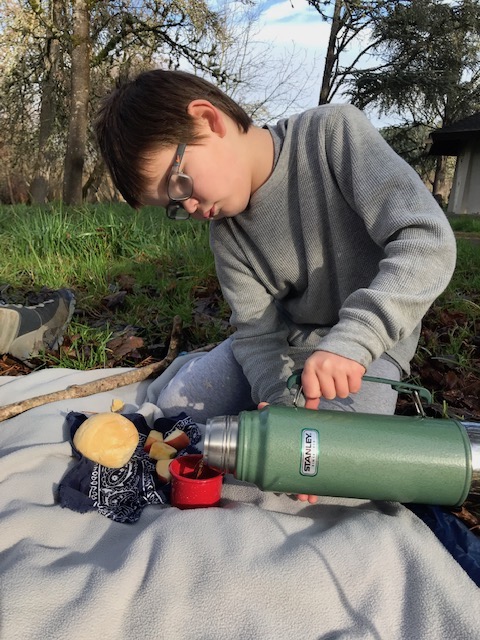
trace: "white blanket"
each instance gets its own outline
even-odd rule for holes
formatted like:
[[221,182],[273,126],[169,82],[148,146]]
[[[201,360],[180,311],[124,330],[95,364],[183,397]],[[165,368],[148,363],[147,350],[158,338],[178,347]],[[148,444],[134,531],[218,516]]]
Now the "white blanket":
[[[95,396],[49,404],[0,423],[0,639],[5,640],[85,640],[96,637],[105,640],[221,640],[398,639],[413,640],[470,639],[480,637],[479,590],[427,527],[407,509],[395,503],[325,498],[312,507],[284,495],[268,494],[232,479],[224,485],[221,508],[181,511],[173,507],[147,506],[136,524],[118,524],[95,512],[80,514],[58,506],[55,488],[73,461],[63,418],[70,411],[108,411],[113,397],[123,398],[129,412],[140,408],[149,421],[159,410],[146,401],[148,381]],[[1,405],[119,372],[115,370],[83,372],[60,369],[37,372],[21,378],[0,378]]]

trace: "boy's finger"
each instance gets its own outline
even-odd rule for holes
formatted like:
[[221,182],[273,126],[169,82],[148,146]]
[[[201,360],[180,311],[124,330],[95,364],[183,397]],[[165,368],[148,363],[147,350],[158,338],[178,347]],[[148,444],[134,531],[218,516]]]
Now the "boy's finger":
[[349,375],[348,378],[348,383],[350,391],[350,393],[358,393],[360,390],[362,383],[362,375],[354,375],[356,376]]
[[337,395],[336,385],[335,380],[332,376],[328,375],[323,375],[319,378],[320,392],[320,396],[328,400],[333,400]]
[[297,499],[303,502],[307,501],[311,504],[315,504],[318,500],[318,496],[314,495],[302,494],[297,494]]
[[320,398],[322,394],[320,386],[320,380],[314,372],[309,372],[304,370],[302,374],[301,381],[303,390],[303,394],[307,402],[310,400],[314,400]]
[[336,397],[343,398],[347,398],[350,393],[349,380],[345,374],[339,374],[334,378]]
[[320,397],[316,398],[306,398],[305,403],[305,408],[307,409],[311,409],[315,410],[319,408],[318,407],[320,402]]

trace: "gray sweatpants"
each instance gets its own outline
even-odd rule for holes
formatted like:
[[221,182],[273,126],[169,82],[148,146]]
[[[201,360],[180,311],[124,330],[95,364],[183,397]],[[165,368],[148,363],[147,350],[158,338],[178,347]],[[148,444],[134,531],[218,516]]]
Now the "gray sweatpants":
[[[207,353],[181,356],[149,387],[149,400],[161,408],[168,418],[184,411],[198,423],[204,424],[208,418],[223,415],[236,415],[243,410],[252,410],[257,408],[251,398],[251,389],[241,367],[234,357],[231,346],[233,338],[229,338]],[[322,399],[319,406],[320,410],[333,410],[382,414],[394,414],[398,394],[387,384],[364,382],[359,392],[345,399],[326,400]],[[400,380],[400,369],[393,361],[382,357],[371,364],[367,371],[368,375],[390,379],[396,381]]]

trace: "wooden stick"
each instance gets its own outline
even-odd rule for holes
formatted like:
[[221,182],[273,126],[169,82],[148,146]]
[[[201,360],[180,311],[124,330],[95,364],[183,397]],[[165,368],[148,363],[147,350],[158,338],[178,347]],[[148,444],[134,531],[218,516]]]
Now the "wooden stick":
[[130,371],[117,374],[79,385],[73,385],[63,390],[27,399],[17,403],[10,404],[0,408],[0,422],[20,414],[33,408],[53,402],[69,399],[80,398],[100,393],[145,380],[149,377],[162,372],[168,367],[178,354],[182,326],[182,322],[179,316],[174,316],[169,346],[167,354],[163,360]]

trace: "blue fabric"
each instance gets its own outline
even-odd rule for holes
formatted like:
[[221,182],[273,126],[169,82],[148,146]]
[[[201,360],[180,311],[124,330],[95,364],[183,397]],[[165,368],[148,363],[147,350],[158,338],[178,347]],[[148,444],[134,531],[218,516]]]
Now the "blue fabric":
[[451,513],[438,506],[407,504],[406,506],[428,526],[454,558],[466,572],[475,584],[480,587],[480,539],[468,529],[466,525]]
[[[125,414],[125,417],[133,422],[139,433],[139,443],[130,461],[121,469],[110,469],[90,460],[81,454],[72,442],[77,430],[88,417],[82,413],[70,412],[66,418],[73,455],[76,459],[74,466],[65,474],[60,483],[58,491],[61,506],[83,513],[90,511],[96,511],[115,521],[125,523],[134,523],[139,519],[143,508],[149,504],[168,504],[170,496],[170,484],[161,484],[155,470],[156,461],[151,459],[142,448],[151,429],[141,414]],[[156,419],[152,429],[162,432],[165,437],[176,428],[183,430],[190,437],[190,445],[178,453],[179,457],[188,453],[201,453],[195,445],[200,441],[200,432],[196,424],[183,412],[176,417]]]

